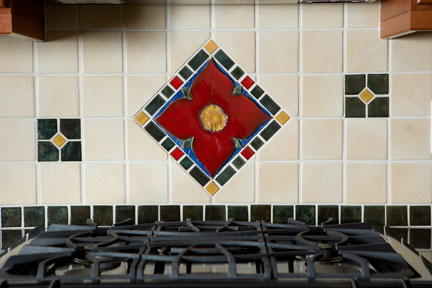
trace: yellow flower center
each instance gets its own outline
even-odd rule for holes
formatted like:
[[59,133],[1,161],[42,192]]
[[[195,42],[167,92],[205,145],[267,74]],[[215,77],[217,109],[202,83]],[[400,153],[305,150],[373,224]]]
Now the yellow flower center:
[[219,106],[215,105],[207,105],[202,111],[200,117],[203,127],[207,130],[213,132],[219,132],[225,127],[227,120],[228,117]]

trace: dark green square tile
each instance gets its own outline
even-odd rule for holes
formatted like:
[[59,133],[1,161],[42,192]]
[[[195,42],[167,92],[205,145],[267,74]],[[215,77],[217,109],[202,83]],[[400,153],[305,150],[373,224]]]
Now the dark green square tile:
[[272,121],[260,134],[263,139],[267,141],[282,127],[275,121]]
[[153,223],[157,221],[158,221],[158,206],[156,205],[151,205],[147,206],[139,206],[138,209],[138,224],[142,224]]
[[2,227],[21,227],[22,223],[21,210],[21,208],[17,207],[9,208],[2,208],[1,211],[1,223]]
[[268,223],[272,222],[271,221],[271,206],[269,205],[251,205],[251,222],[262,220]]
[[86,221],[91,218],[90,213],[90,206],[71,206],[71,225],[86,225]]
[[68,207],[64,206],[49,206],[48,209],[48,226],[52,225],[53,224],[68,224]]
[[410,242],[409,242],[414,248],[419,249],[430,249],[431,247],[431,229],[410,229]]
[[364,118],[366,114],[365,105],[358,97],[345,97],[345,117],[350,118]]
[[407,215],[407,206],[387,206],[387,226],[408,226]]
[[190,219],[193,221],[202,221],[203,219],[203,206],[199,205],[195,205],[193,206],[183,206],[183,221],[187,220],[185,219]]
[[232,76],[237,80],[241,78],[244,74],[244,72],[241,68],[237,66],[231,73]]
[[368,74],[367,77],[367,85],[370,90],[376,94],[388,94],[389,92],[389,79],[388,74]]
[[378,97],[368,104],[368,117],[388,117],[389,115],[389,98],[387,97]]
[[47,140],[52,138],[57,132],[57,120],[55,119],[38,119],[37,123],[38,135],[38,139],[43,140]]
[[234,62],[230,59],[228,55],[227,55],[221,50],[220,50],[215,54],[215,58],[228,70],[234,65]]
[[1,231],[2,235],[1,239],[2,241],[2,249],[7,249],[7,248],[15,246],[19,240],[20,241],[23,237],[22,230],[3,230]]
[[230,166],[227,166],[216,178],[215,180],[222,186],[236,173],[234,169]]
[[365,88],[366,84],[366,76],[363,74],[359,75],[345,75],[345,94],[348,95],[356,95],[358,94]]
[[280,106],[269,97],[271,96],[265,95],[260,101],[261,104],[273,115],[274,115],[280,110]]
[[237,158],[236,157],[232,163],[238,170],[247,162],[244,160],[239,156]]
[[46,142],[38,141],[38,161],[58,161],[59,159],[59,152],[58,148],[54,146],[51,142]]
[[105,205],[107,206],[93,206],[93,217],[95,218],[92,220],[100,226],[111,226],[113,223],[113,207],[111,206]]
[[228,206],[228,218],[231,218],[235,220],[236,221],[248,221],[248,206]]
[[410,226],[430,226],[431,224],[431,207],[429,206],[410,206],[410,211],[409,215],[410,219]]
[[385,226],[385,207],[383,206],[364,206],[364,222],[365,222],[373,226],[377,226],[381,227]]
[[257,99],[259,99],[264,92],[264,90],[258,85],[256,85],[251,91],[250,93]]
[[314,225],[316,224],[315,217],[315,213],[316,213],[314,205],[296,205],[296,220],[299,221],[303,222],[307,225]]
[[333,219],[329,224],[338,224],[339,222],[339,210],[337,205],[319,205],[318,208],[318,225],[319,225],[324,222],[325,222],[331,218]]
[[200,50],[188,63],[190,67],[194,70],[197,70],[205,60],[209,57],[207,53],[203,50]]
[[195,167],[194,166],[190,172],[190,174],[201,186],[205,186],[210,180],[210,178],[205,174],[196,166]]
[[280,224],[287,224],[289,218],[294,218],[294,206],[290,205],[274,205],[273,208],[273,223]]
[[190,79],[188,78],[194,73],[186,66],[184,66],[180,71],[179,73],[184,80]]
[[180,206],[176,205],[161,205],[160,208],[160,220],[162,221],[169,222],[180,221]]
[[161,91],[162,94],[168,99],[173,95],[175,91],[167,85],[167,86],[164,87]]
[[262,147],[264,143],[259,137],[254,137],[256,138],[252,140],[251,145],[257,152],[261,147]]
[[135,223],[135,206],[116,206],[116,218],[115,223],[119,223],[126,220],[131,220],[134,225]]
[[206,205],[205,210],[205,220],[208,221],[226,221],[226,206],[224,205]]
[[385,227],[386,235],[388,235],[397,240],[400,241],[403,239],[407,241],[408,239],[408,229],[404,228],[395,228]]
[[158,142],[159,142],[165,137],[165,133],[152,121],[151,120],[147,126],[145,126],[145,130]]
[[188,170],[193,164],[193,162],[189,157],[185,156],[180,162],[180,165],[186,170]]
[[168,137],[161,143],[163,144],[161,144],[163,148],[167,151],[170,151],[175,145],[175,143]]
[[82,160],[81,151],[81,142],[79,141],[70,141],[63,146],[61,150],[61,161],[80,161]]
[[343,224],[348,223],[352,223],[361,222],[361,206],[341,206],[341,223]]
[[70,140],[71,139],[81,139],[81,128],[80,119],[60,119],[60,130],[63,135]]
[[27,227],[40,227],[45,226],[45,208],[43,207],[24,207],[24,226]]
[[152,99],[150,103],[145,107],[145,109],[149,114],[153,116],[165,103],[166,102],[161,96],[157,95],[156,97]]

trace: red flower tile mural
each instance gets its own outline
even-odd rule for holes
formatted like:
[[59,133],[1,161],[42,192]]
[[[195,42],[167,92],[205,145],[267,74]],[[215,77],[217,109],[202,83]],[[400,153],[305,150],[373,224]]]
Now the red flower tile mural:
[[290,118],[272,98],[257,84],[220,48],[211,39],[178,71],[177,75],[166,84],[135,116],[135,121],[146,131],[209,193],[213,195],[223,187],[265,143],[270,140]]

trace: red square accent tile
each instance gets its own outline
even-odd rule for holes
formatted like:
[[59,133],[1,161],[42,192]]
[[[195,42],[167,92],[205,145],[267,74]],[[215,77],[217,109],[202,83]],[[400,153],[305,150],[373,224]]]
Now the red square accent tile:
[[170,84],[176,89],[178,89],[183,83],[177,76],[171,80]]
[[246,89],[249,89],[254,83],[254,81],[248,76],[246,76],[241,83]]
[[249,160],[254,154],[254,153],[250,147],[248,146],[240,153],[247,159],[245,160]]
[[184,154],[177,146],[173,152],[171,152],[171,156],[176,160],[178,161],[183,155]]

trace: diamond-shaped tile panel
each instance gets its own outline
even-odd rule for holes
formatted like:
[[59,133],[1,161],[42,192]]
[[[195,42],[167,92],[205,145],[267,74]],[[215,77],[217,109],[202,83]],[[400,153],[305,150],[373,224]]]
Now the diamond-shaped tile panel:
[[274,99],[259,85],[218,45],[212,39],[204,44],[152,98],[137,112],[134,119],[188,174],[212,196],[223,188],[231,179],[235,177],[249,159],[270,141],[291,118]]
[[374,96],[368,89],[365,89],[359,96],[365,103],[369,103],[370,101]]

